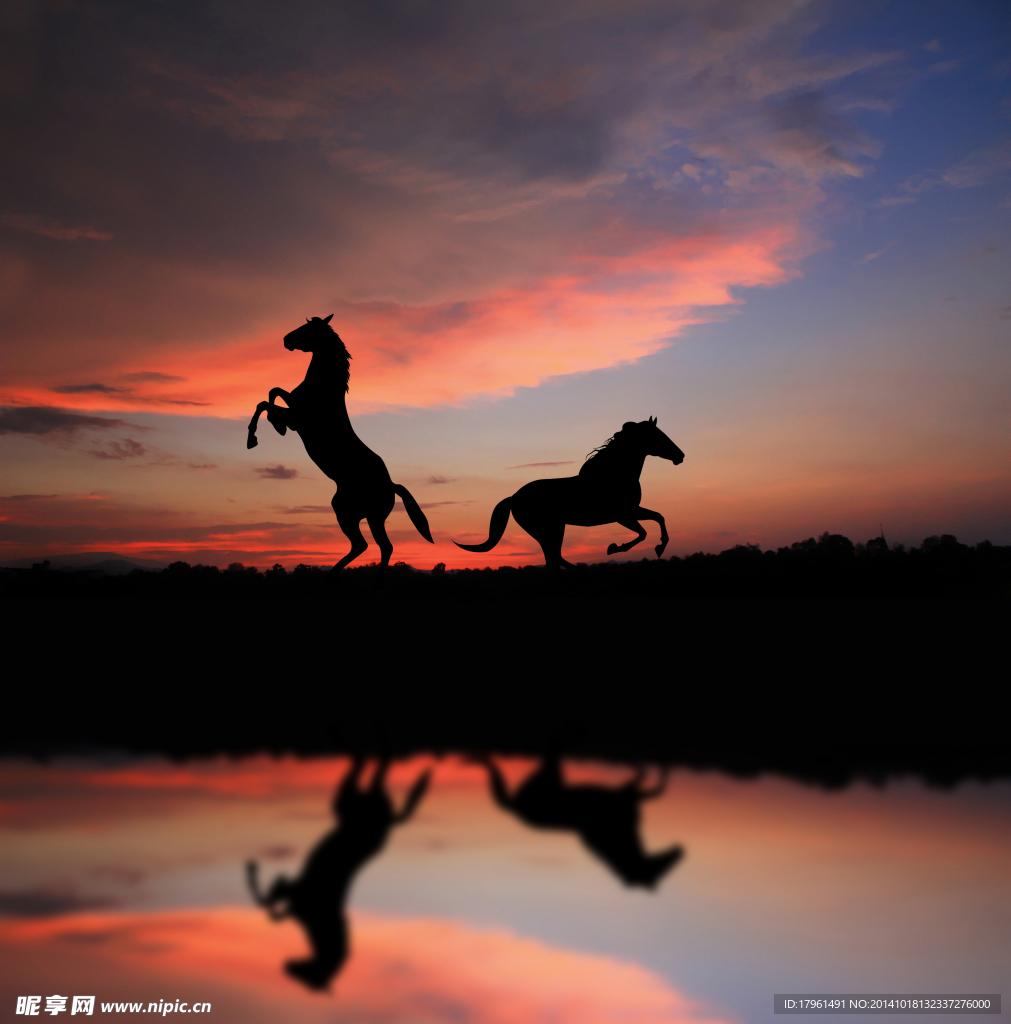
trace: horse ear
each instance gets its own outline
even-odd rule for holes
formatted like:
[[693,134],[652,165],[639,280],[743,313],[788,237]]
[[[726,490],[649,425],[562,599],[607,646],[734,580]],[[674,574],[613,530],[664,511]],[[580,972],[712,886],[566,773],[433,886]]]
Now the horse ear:
[[657,418],[655,417],[650,417],[649,423],[654,426],[657,424]]
[[310,318],[307,317],[306,319],[306,323],[310,323]]
[[333,313],[332,313],[325,318],[321,321],[325,324],[329,324],[329,323],[332,319],[334,315]]

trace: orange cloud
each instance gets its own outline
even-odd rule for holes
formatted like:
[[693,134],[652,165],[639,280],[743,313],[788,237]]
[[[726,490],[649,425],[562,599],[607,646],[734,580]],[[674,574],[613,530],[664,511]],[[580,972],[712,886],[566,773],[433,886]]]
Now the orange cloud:
[[500,929],[479,929],[452,921],[352,914],[354,954],[330,995],[310,994],[282,973],[281,962],[298,953],[301,940],[294,925],[276,926],[256,911],[226,908],[137,914],[86,914],[39,921],[10,920],[0,923],[0,947],[8,964],[16,964],[16,994],[41,993],[96,994],[97,1002],[133,999],[144,1002],[173,999],[211,1001],[214,1019],[229,1021],[369,1021],[373,1024],[409,1020],[424,1024],[463,1020],[479,1024],[525,1024],[546,1019],[560,1024],[718,1024],[719,1019],[656,974],[633,963],[553,946]]
[[[477,394],[510,394],[519,386],[534,386],[551,377],[595,370],[635,360],[660,350],[687,326],[726,315],[718,310],[737,305],[732,288],[779,284],[795,275],[791,264],[814,244],[797,222],[763,223],[750,215],[693,236],[669,238],[652,232],[642,236],[620,224],[606,241],[598,240],[599,253],[569,254],[564,272],[521,286],[479,288],[470,298],[435,303],[359,302],[330,298],[337,328],[353,355],[349,408],[354,413],[455,403]],[[132,387],[58,382],[47,369],[45,380],[11,389],[7,400],[30,405],[56,404],[81,409],[151,410],[178,414],[246,416],[271,386],[292,387],[304,374],[306,359],[284,351],[279,340],[292,323],[277,323],[241,340],[220,338],[207,349],[166,351],[159,357],[159,372],[146,372],[123,350],[108,351],[105,364],[88,371],[115,380],[149,378]]]
[[[794,275],[796,261],[814,248],[809,214],[823,198],[819,181],[859,173],[875,147],[826,106],[825,87],[890,60],[889,54],[818,55],[804,43],[818,21],[793,0],[733,6],[732,33],[701,8],[605,2],[577,10],[553,0],[528,13],[492,3],[471,17],[387,23],[379,32],[340,7],[320,6],[308,24],[257,3],[255,17],[214,20],[217,44],[185,17],[149,31],[130,21],[88,26],[95,66],[122,67],[113,114],[106,94],[85,74],[77,113],[43,90],[37,117],[58,127],[12,144],[22,186],[0,235],[0,265],[10,346],[1,404],[245,417],[271,386],[291,386],[303,377],[305,359],[282,351],[279,338],[304,315],[332,313],[353,354],[350,406],[353,412],[450,404],[637,360],[669,344],[687,325],[719,319],[740,302],[737,288],[777,285]],[[311,545],[282,545],[262,533],[247,542],[293,553]],[[226,40],[253,23],[260,28],[240,46]],[[27,32],[18,44],[29,54],[44,36]],[[314,46],[318,37],[330,40],[323,65]],[[80,38],[75,14],[59,31]]]

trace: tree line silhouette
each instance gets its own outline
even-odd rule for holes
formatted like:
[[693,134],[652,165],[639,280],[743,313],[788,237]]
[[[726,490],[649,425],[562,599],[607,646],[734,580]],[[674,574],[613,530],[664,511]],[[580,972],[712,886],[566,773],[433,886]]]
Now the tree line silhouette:
[[278,564],[263,570],[234,563],[225,568],[177,561],[160,571],[137,570],[122,577],[83,571],[0,570],[0,597],[258,599],[451,600],[543,598],[547,597],[738,598],[804,598],[815,597],[896,598],[945,597],[1000,598],[1011,596],[1011,546],[998,546],[986,541],[974,546],[960,544],[953,535],[929,536],[919,547],[889,546],[881,536],[857,545],[841,534],[826,534],[765,552],[757,545],[737,545],[718,554],[700,553],[663,559],[585,564],[561,581],[543,566],[447,570],[440,564],[424,572],[400,562],[390,566],[384,592],[375,592],[376,564],[347,568],[336,587],[328,576],[329,566],[299,565],[289,570]]

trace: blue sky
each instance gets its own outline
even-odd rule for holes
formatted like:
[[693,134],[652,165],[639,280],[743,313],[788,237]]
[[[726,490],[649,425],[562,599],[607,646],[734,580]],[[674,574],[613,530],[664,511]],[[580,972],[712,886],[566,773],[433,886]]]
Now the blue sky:
[[[427,20],[391,4],[385,22],[343,21],[341,43],[321,41],[330,10],[305,2],[280,26],[267,6],[244,18],[229,6],[184,5],[167,21],[139,21],[115,4],[22,20],[23,52],[4,104],[10,126],[23,140],[8,155],[12,188],[0,240],[9,346],[0,395],[7,408],[55,409],[40,427],[5,413],[0,449],[6,492],[1,533],[8,558],[103,550],[167,561],[334,561],[346,547],[327,510],[333,487],[308,460],[297,438],[262,431],[260,448],[245,452],[243,419],[269,387],[297,384],[306,360],[283,350],[279,337],[306,316],[330,314],[353,355],[350,406],[357,430],[428,509],[436,549],[394,519],[395,556],[416,564],[523,563],[534,546],[514,525],[491,556],[463,554],[449,540],[484,538],[491,506],[532,477],[567,473],[627,420],[653,416],[687,454],[682,467],[646,463],[643,502],[667,516],[674,554],[751,542],[772,547],[828,530],[913,544],[936,532],[1008,544],[1009,219],[1011,215],[1011,37],[1005,4],[854,4],[601,5],[574,18],[564,5],[490,5],[478,19],[454,4],[434,5]],[[568,556],[593,562],[624,530],[569,528]],[[59,148],[31,127],[51,116]],[[65,417],[85,414],[101,419],[84,427]]]

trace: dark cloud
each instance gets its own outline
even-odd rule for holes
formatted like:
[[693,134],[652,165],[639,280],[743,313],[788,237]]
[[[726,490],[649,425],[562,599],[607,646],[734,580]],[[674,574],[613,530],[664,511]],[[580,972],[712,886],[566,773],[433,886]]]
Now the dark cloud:
[[[133,400],[148,403],[203,407],[213,403],[199,401],[140,396],[133,394],[133,388],[122,388],[96,383],[90,384],[56,386],[50,389],[56,393],[67,394],[99,393],[112,395],[117,394],[129,395]],[[131,376],[141,376],[144,380],[175,381],[182,381],[186,378],[157,374],[153,375],[144,374]]]
[[129,383],[172,383],[185,382],[187,378],[180,376],[172,375],[154,371],[141,371],[122,375],[119,379]]
[[151,449],[141,443],[129,438],[123,438],[121,442],[108,442],[103,447],[90,449],[89,453],[97,458],[105,460],[123,460],[143,457],[151,454]]
[[197,470],[212,470],[218,468],[217,464],[204,463],[200,464],[192,463],[185,464],[187,468]]
[[532,468],[551,467],[574,464],[574,460],[570,460],[566,461],[546,462],[538,462],[527,464],[522,464],[515,466],[506,467],[506,469]]
[[943,184],[953,188],[961,189],[989,183],[1006,176],[1011,170],[1011,139],[995,146],[974,151],[958,163],[946,171],[942,177]]
[[110,419],[71,412],[53,407],[0,407],[0,434],[16,434],[45,435],[57,432],[71,433],[83,428],[103,429],[120,428],[129,425],[121,419]]
[[54,887],[25,890],[8,890],[0,891],[0,915],[11,917],[28,917],[33,918],[54,916],[66,913],[111,907],[114,903],[111,899],[95,897],[82,897],[69,888]]
[[766,114],[774,127],[776,143],[782,150],[813,167],[818,166],[827,174],[837,173],[858,175],[862,173],[856,160],[858,156],[873,154],[876,148],[866,137],[857,131],[836,113],[822,90],[809,90],[770,102],[766,106]]
[[979,253],[965,261],[968,264],[976,263],[993,255],[999,252],[999,248],[991,245],[986,247]]
[[435,475],[428,477],[426,482],[433,485],[446,484],[455,482],[454,478],[450,478],[440,475]]
[[120,388],[109,386],[99,383],[94,383],[90,384],[65,385],[52,388],[51,390],[57,393],[66,394],[98,393],[109,394],[115,394],[124,393],[127,389]]
[[[707,211],[703,188],[717,189],[725,171],[779,163],[800,176],[855,171],[828,103],[782,101],[860,71],[857,59],[834,70],[799,52],[808,13],[794,0],[575,4],[568,0],[332,2],[328,0],[196,0],[144,9],[124,0],[95,0],[95,4],[29,5],[13,35],[0,103],[4,196],[24,229],[3,232],[0,277],[12,284],[5,328],[21,342],[7,356],[7,372],[24,380],[75,370],[135,384],[178,382],[178,374],[131,371],[136,365],[164,365],[185,373],[209,348],[273,330],[295,310],[370,303],[438,305],[470,315],[474,304],[459,301],[573,272],[585,260],[635,247],[638,229],[692,237]],[[393,365],[415,365],[414,348],[396,346],[385,333],[371,340]],[[677,166],[705,157],[715,176],[687,189]],[[52,231],[72,232],[105,241],[54,244]],[[762,192],[741,187],[734,201],[760,203]],[[209,404],[177,398],[143,398],[181,407]]]
[[[419,503],[420,509],[427,510],[446,506],[459,505],[466,506],[473,503],[473,501],[442,501],[438,502],[423,502]],[[405,508],[401,501],[395,502],[393,511],[398,512],[404,512]]]
[[291,515],[323,513],[332,513],[333,510],[331,506],[315,505],[304,505],[302,506],[284,509],[284,514]]
[[260,467],[255,470],[263,479],[289,480],[299,476],[298,471],[293,468],[289,468],[279,464],[272,466]]
[[64,241],[77,241],[81,239],[108,241],[112,239],[112,235],[88,226],[73,226],[62,224],[51,219],[32,215],[8,214],[0,217],[0,224],[44,237]]

